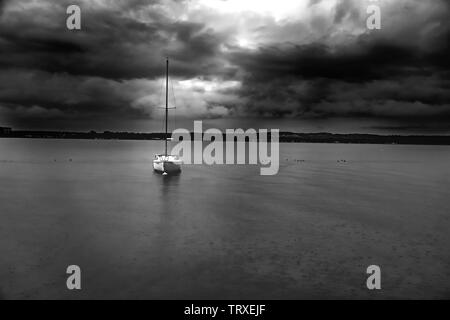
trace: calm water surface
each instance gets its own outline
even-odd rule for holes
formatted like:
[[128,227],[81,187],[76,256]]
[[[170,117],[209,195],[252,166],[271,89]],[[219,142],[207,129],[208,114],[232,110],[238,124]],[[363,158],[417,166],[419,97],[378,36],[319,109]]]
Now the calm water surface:
[[[180,177],[165,177],[153,173],[151,161],[154,153],[161,152],[161,143],[154,141],[108,141],[0,139],[0,298],[175,298],[240,299],[363,298],[450,298],[450,147],[433,146],[310,144],[281,144],[280,174],[273,176],[260,176],[258,166],[186,165]],[[375,292],[365,289],[366,269],[371,263],[382,267],[382,290]],[[82,268],[82,291],[67,291],[65,269],[73,263]]]

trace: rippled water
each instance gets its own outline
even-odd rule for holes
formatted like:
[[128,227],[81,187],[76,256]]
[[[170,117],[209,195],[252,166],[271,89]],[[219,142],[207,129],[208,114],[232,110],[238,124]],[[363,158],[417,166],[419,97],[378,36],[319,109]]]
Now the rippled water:
[[[0,298],[249,298],[290,299],[313,298],[450,298],[450,147],[432,146],[313,144],[282,144],[280,173],[275,176],[259,176],[259,166],[187,165],[179,177],[165,177],[152,173],[152,155],[161,151],[161,143],[154,141],[98,141],[0,139]],[[66,267],[73,263],[82,268],[82,290],[77,292],[66,290]],[[366,268],[373,263],[382,268],[382,291],[366,290]]]

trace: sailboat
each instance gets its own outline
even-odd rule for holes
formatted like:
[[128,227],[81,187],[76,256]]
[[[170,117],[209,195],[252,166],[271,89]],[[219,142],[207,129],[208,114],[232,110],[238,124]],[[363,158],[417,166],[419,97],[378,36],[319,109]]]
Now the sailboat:
[[164,175],[175,174],[179,174],[181,171],[181,166],[182,162],[177,155],[169,155],[167,150],[169,137],[168,139],[168,93],[169,71],[169,61],[170,60],[166,59],[166,95],[165,118],[165,134],[164,138],[165,142],[165,150],[164,154],[156,154],[153,161],[153,167],[155,171]]

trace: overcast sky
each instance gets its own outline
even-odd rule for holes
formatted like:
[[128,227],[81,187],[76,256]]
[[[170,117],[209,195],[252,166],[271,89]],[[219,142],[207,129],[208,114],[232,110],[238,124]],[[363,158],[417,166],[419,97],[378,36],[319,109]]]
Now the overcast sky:
[[[208,124],[223,127],[270,127],[296,131],[401,132],[450,132],[450,68],[449,64],[450,6],[446,0],[380,0],[382,29],[371,31],[366,28],[366,9],[370,2],[366,0],[190,0],[154,1],[132,0],[59,1],[49,0],[0,0],[0,124],[20,128],[100,130],[158,131],[164,103],[162,91],[166,55],[171,59],[171,105],[177,108],[174,115],[179,123],[185,126],[195,119],[208,119]],[[66,27],[66,7],[77,3],[82,9],[82,31],[69,31]]]

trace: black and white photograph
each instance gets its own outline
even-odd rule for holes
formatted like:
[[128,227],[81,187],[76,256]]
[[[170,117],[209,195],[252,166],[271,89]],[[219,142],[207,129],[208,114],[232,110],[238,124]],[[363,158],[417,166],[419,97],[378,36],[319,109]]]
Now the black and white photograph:
[[0,300],[154,300],[187,301],[175,310],[180,317],[262,318],[271,310],[268,301],[341,300],[450,300],[450,2],[441,0],[0,0]]

